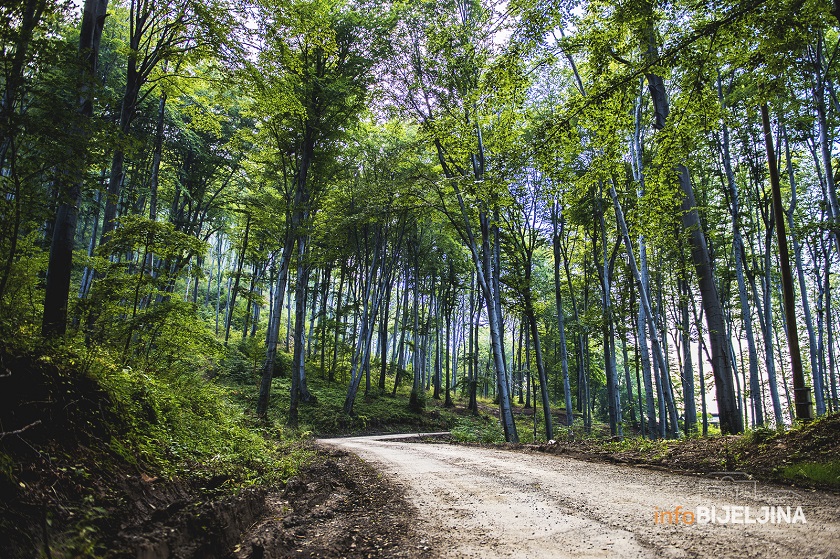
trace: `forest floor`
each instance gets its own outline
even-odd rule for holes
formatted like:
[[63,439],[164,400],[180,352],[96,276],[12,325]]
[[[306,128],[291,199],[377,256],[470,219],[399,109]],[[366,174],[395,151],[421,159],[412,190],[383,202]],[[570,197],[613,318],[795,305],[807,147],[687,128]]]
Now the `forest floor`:
[[[480,433],[470,439],[439,437],[439,441],[453,440],[461,444],[563,455],[584,460],[637,466],[680,473],[705,475],[713,472],[737,471],[759,481],[782,483],[804,488],[840,491],[840,413],[827,414],[814,421],[781,431],[759,426],[740,435],[699,437],[695,435],[678,439],[645,440],[634,430],[621,440],[611,437],[607,425],[596,424],[590,433],[584,433],[577,422],[574,428],[564,427],[565,415],[562,410],[554,414],[554,441],[539,438],[542,429],[541,418],[536,428],[537,437],[532,437],[530,421],[517,421],[521,444],[511,445],[498,440],[478,442],[487,435]],[[478,406],[484,414],[498,418],[498,409],[482,403]],[[516,418],[533,417],[533,409],[514,408]]]
[[[297,474],[283,483],[234,491],[199,486],[186,481],[160,479],[131,468],[120,468],[111,463],[105,470],[86,463],[85,479],[78,481],[92,497],[82,500],[63,494],[67,491],[59,487],[62,496],[59,502],[48,507],[46,495],[41,495],[42,484],[28,489],[25,498],[0,502],[0,555],[3,559],[41,556],[54,558],[93,557],[152,559],[185,559],[342,558],[355,559],[385,557],[420,559],[431,556],[432,540],[417,530],[418,511],[403,495],[402,490],[352,453],[339,449],[318,448]],[[51,470],[67,468],[56,462],[49,465],[33,464],[32,471],[40,469],[44,478]],[[81,452],[74,455],[77,463],[87,460]],[[67,485],[67,481],[53,479],[53,486]],[[90,448],[88,454],[99,454]]]
[[[284,557],[366,558],[371,557],[426,557],[431,545],[415,530],[416,512],[397,487],[355,456],[343,451],[314,448],[301,432],[287,432],[272,424],[244,418],[233,429],[220,414],[242,414],[235,406],[210,408],[217,403],[192,382],[191,393],[168,389],[156,398],[151,378],[142,377],[142,391],[127,381],[109,392],[97,379],[52,355],[11,355],[0,350],[0,559],[48,558],[229,559]],[[184,406],[217,412],[209,425],[231,440],[208,439],[207,430],[182,414]],[[163,410],[184,423],[166,423]],[[212,454],[202,456],[197,449],[209,444]],[[204,400],[190,399],[182,394],[196,394]],[[110,376],[124,380],[119,369]]]
[[[377,436],[318,440],[321,446],[351,451],[378,469],[384,478],[397,480],[408,500],[422,513],[423,523],[418,528],[430,543],[434,557],[682,557],[840,557],[840,518],[840,496],[829,492],[797,489],[749,480],[685,475],[532,451],[446,444],[411,444],[404,440]],[[655,520],[662,511],[697,511],[715,506],[720,521],[725,507],[738,507],[741,515],[751,506],[751,518],[761,517],[761,506],[801,507],[806,522],[730,523],[688,523],[684,514],[675,523]]]

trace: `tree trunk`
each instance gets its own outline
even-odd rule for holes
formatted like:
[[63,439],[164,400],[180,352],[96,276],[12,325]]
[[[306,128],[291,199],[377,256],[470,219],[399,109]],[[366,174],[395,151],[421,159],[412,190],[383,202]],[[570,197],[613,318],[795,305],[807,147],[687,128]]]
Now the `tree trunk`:
[[419,346],[420,334],[419,311],[420,301],[420,253],[419,240],[415,240],[414,251],[414,286],[413,307],[412,311],[413,315],[413,331],[412,338],[414,343],[412,369],[413,367],[413,381],[409,404],[412,409],[419,410],[421,406],[421,395],[422,387],[420,374],[421,368],[421,364]]
[[346,268],[346,263],[342,261],[341,266],[338,291],[336,299],[335,320],[333,347],[333,353],[328,376],[328,381],[332,384],[335,380],[335,371],[337,366],[339,345],[339,338],[341,322],[342,304],[343,290],[345,282]]
[[239,253],[239,257],[233,287],[229,298],[228,311],[226,319],[224,344],[227,348],[234,311],[238,291],[247,251],[251,221],[251,214],[249,213],[246,218],[246,224],[243,236],[243,244]]
[[824,177],[826,190],[827,206],[830,218],[830,229],[840,250],[840,204],[837,197],[831,149],[833,143],[829,135],[829,127],[827,113],[827,104],[825,99],[826,85],[826,70],[823,66],[823,51],[824,39],[822,33],[818,33],[816,50],[813,54],[813,65],[814,71],[812,92],[817,119],[820,149],[820,153],[825,173]]
[[[785,154],[789,181],[791,189],[791,198],[790,205],[786,213],[793,249],[804,318],[809,341],[809,352],[812,375],[818,375],[822,369],[819,363],[816,339],[805,277],[800,244],[796,232],[793,218],[797,203],[797,186],[785,127],[782,126],[782,134],[785,144]],[[824,400],[821,394],[815,396],[817,416],[826,413]],[[774,402],[774,412],[778,404],[778,411],[777,424],[781,426],[781,407],[778,401],[778,390],[775,390],[776,398]]]
[[552,214],[554,269],[555,302],[557,315],[561,365],[566,413],[566,426],[572,426],[574,418],[569,375],[568,352],[565,330],[565,321],[561,290],[560,268],[561,264],[561,236],[562,232],[560,208],[559,201],[555,199],[552,204]]
[[[72,260],[79,203],[81,195],[86,155],[85,149],[90,133],[80,129],[77,134],[79,141],[76,147],[79,153],[70,154],[69,170],[63,177],[64,182],[58,190],[64,193],[64,198],[58,208],[54,224],[46,276],[44,311],[42,323],[42,334],[46,337],[62,337],[66,331]],[[91,82],[97,74],[98,58],[102,32],[107,12],[108,0],[85,0],[83,11],[79,43],[79,53],[83,63],[83,72],[80,82],[77,112],[85,119],[90,119],[93,113],[93,88]]]
[[[683,198],[681,206],[683,227],[687,232],[702,302],[706,316],[712,356],[712,364],[722,432],[726,434],[735,434],[743,431],[743,421],[737,406],[733,384],[733,374],[727,350],[729,346],[726,336],[726,329],[722,307],[715,283],[708,248],[699,215],[689,172],[685,165],[679,164],[676,169]],[[649,72],[646,76],[649,91],[654,107],[655,120],[654,128],[661,131],[664,127],[669,113],[669,106],[663,80],[660,76]],[[658,56],[652,25],[643,41],[643,47],[647,46],[647,56],[649,60],[656,60]]]
[[155,136],[152,165],[150,176],[150,193],[149,216],[150,221],[156,221],[157,217],[157,206],[159,183],[160,167],[162,155],[163,138],[164,132],[165,109],[167,98],[165,91],[159,98],[158,114],[155,131]]
[[[742,319],[747,340],[750,377],[750,386],[753,408],[756,414],[756,424],[763,425],[764,421],[760,397],[760,381],[758,367],[758,358],[750,308],[744,277],[743,262],[744,249],[740,226],[740,201],[738,189],[731,163],[730,146],[730,136],[728,127],[724,119],[722,126],[722,135],[723,163],[728,185],[733,232],[733,253]],[[774,403],[777,425],[781,425],[781,410],[778,406],[778,397],[776,396]],[[723,105],[723,96],[720,76],[718,75],[717,85],[719,102]]]
[[[770,178],[773,203],[773,214],[776,227],[784,303],[785,319],[787,326],[787,334],[794,388],[794,397],[797,419],[808,420],[812,419],[810,393],[810,389],[805,383],[798,337],[798,327],[796,322],[795,301],[787,240],[785,232],[784,213],[781,197],[780,184],[767,105],[761,104],[762,121],[768,165],[770,170]],[[813,376],[815,392],[821,395],[821,387],[819,383],[819,373]]]
[[[537,369],[540,385],[540,392],[543,411],[546,440],[552,440],[554,437],[547,376],[543,360],[541,342],[537,325],[537,321],[533,306],[532,298],[529,287],[525,302],[525,312],[534,346],[534,350]],[[530,368],[527,373],[530,377]]]
[[304,366],[305,336],[304,330],[306,318],[306,284],[308,280],[308,264],[306,260],[306,234],[299,234],[296,239],[297,249],[296,261],[295,310],[293,359],[291,369],[290,405],[288,414],[287,425],[293,428],[298,427],[298,411],[300,396],[302,370]]
[[[664,435],[664,427],[666,423],[666,411],[670,416],[670,427],[672,435],[677,437],[679,433],[676,410],[671,397],[669,399],[670,385],[661,382],[661,375],[667,375],[667,366],[659,340],[658,330],[654,321],[648,291],[648,284],[646,276],[646,260],[642,260],[645,277],[636,262],[622,207],[612,184],[609,189],[609,193],[613,201],[616,217],[625,245],[631,270],[637,283],[641,302],[639,314],[639,337],[644,361],[646,350],[646,343],[642,326],[646,323],[650,334],[654,360],[654,376],[660,401],[660,434]],[[648,414],[651,429],[650,433],[655,433],[655,419],[652,414],[652,397],[648,404]],[[646,392],[650,389],[646,378]],[[646,259],[642,250],[642,257]]]
[[388,354],[388,331],[390,312],[390,305],[393,286],[393,281],[388,277],[380,319],[379,334],[380,366],[380,374],[378,384],[379,392],[385,392],[386,377],[388,368],[387,358]]
[[352,414],[354,401],[371,352],[371,343],[376,320],[379,313],[379,307],[384,296],[386,280],[389,271],[381,269],[385,251],[386,239],[377,231],[373,258],[367,273],[363,287],[362,302],[362,320],[359,341],[356,346],[351,364],[350,382],[343,409],[345,414]]
[[682,295],[680,303],[682,319],[682,335],[683,367],[681,381],[683,390],[685,426],[684,431],[688,436],[696,432],[697,422],[694,388],[694,381],[691,350],[691,341],[690,334],[691,324],[689,314],[689,288],[688,281],[684,279],[680,280]]

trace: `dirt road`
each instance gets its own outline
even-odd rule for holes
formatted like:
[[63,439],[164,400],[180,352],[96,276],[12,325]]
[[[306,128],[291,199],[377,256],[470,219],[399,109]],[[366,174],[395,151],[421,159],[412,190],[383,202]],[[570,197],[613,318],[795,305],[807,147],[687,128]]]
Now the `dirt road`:
[[829,493],[787,490],[783,487],[758,484],[732,476],[716,479],[685,476],[632,467],[582,461],[568,457],[429,443],[417,444],[386,437],[323,439],[318,443],[352,451],[381,471],[382,475],[402,486],[408,499],[417,506],[431,554],[440,557],[656,558],[661,557],[709,557],[802,558],[840,557],[840,497]]

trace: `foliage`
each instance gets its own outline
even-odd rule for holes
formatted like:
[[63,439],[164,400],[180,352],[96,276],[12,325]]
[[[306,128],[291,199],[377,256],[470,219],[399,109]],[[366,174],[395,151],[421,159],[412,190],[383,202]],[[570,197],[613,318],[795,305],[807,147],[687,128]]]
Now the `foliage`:
[[66,348],[56,362],[62,368],[82,370],[94,380],[107,394],[117,421],[110,445],[113,451],[125,460],[162,473],[168,477],[183,478],[225,476],[234,484],[268,483],[290,477],[306,459],[307,454],[299,445],[295,437],[280,431],[268,430],[250,421],[229,396],[223,387],[209,379],[210,370],[206,352],[195,352],[181,345],[179,359],[155,360],[148,362],[141,360],[124,365],[112,352],[100,347],[88,350]]
[[456,423],[451,430],[451,435],[454,440],[459,442],[488,443],[499,444],[505,442],[504,434],[498,421],[487,415],[481,415],[477,416],[471,416],[459,417]]

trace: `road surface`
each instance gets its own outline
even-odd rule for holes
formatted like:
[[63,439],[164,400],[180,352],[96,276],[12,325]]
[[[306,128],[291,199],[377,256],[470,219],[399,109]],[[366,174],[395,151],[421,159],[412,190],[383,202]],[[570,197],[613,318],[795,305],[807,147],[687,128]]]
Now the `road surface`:
[[404,489],[408,499],[417,506],[421,525],[433,554],[438,557],[624,558],[705,557],[805,558],[840,557],[840,497],[831,493],[789,490],[779,486],[757,484],[733,474],[713,479],[678,475],[633,467],[583,461],[569,457],[440,444],[406,442],[397,438],[377,436],[318,440],[322,444],[354,452]]

